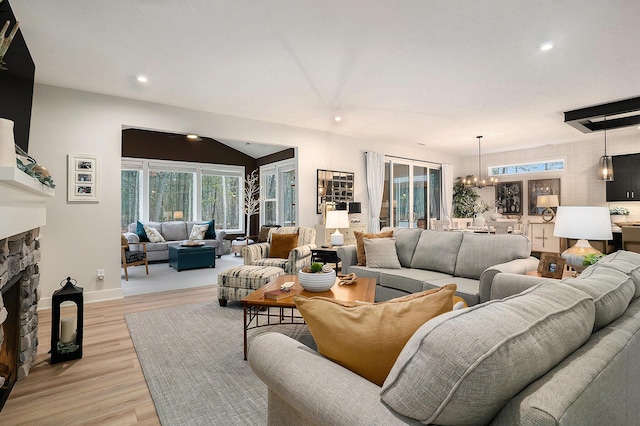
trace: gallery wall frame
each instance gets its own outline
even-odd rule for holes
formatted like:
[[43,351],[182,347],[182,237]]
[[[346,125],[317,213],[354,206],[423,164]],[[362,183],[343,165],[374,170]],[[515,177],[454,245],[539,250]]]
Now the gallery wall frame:
[[501,182],[496,184],[496,193],[495,191],[496,206],[499,212],[505,215],[523,215],[523,181],[513,181],[511,182]]
[[99,157],[92,155],[69,154],[68,157],[68,181],[67,202],[99,202]]
[[[561,204],[561,182],[560,178],[554,178],[550,179],[546,179],[528,180],[528,215],[541,216],[545,208],[537,208],[537,197],[543,195],[557,195],[558,197],[559,204]],[[558,209],[554,207],[552,209],[554,212]]]

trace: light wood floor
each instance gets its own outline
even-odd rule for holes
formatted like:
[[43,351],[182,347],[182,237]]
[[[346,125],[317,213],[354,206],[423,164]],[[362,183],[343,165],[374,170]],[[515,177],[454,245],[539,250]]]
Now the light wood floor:
[[86,424],[115,425],[156,425],[160,424],[124,319],[125,314],[217,299],[216,286],[210,286],[129,297],[119,300],[86,304],[84,310],[83,358],[65,363],[50,365],[50,350],[51,310],[39,311],[39,343],[37,360],[28,377],[17,382],[0,415],[0,425],[73,425]]

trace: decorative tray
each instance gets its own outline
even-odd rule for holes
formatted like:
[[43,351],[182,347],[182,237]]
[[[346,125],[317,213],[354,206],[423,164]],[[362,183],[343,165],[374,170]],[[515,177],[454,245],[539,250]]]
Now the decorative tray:
[[182,247],[195,247],[202,246],[206,243],[203,242],[189,241],[181,244]]

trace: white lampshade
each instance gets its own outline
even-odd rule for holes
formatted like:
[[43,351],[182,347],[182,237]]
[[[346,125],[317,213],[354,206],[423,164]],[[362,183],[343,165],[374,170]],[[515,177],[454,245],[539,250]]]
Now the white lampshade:
[[611,228],[609,208],[605,207],[581,206],[559,206],[556,215],[556,219],[554,231],[554,236],[575,239],[598,240],[610,240],[613,238]]
[[611,240],[613,237],[611,230],[609,208],[605,207],[569,206],[559,206],[558,208],[554,230],[554,236],[573,239],[579,239],[577,243],[563,252],[561,256],[565,259],[567,263],[580,273],[584,268],[583,263],[585,254],[602,254],[590,245],[588,240]]
[[349,223],[348,212],[345,210],[332,210],[327,212],[326,221],[326,225],[325,223],[326,228],[347,228],[351,225]]
[[558,195],[542,195],[537,197],[537,201],[536,206],[542,208],[558,207],[559,205]]
[[537,197],[536,204],[537,208],[544,208],[542,214],[542,218],[544,222],[549,222],[553,220],[555,216],[555,213],[552,209],[552,207],[559,207],[559,200],[557,195],[542,195]]
[[350,226],[348,214],[347,210],[332,210],[327,212],[325,227],[330,229],[331,228],[336,228],[335,232],[331,236],[331,244],[335,246],[339,246],[344,244],[344,236],[340,233],[338,228],[347,228]]

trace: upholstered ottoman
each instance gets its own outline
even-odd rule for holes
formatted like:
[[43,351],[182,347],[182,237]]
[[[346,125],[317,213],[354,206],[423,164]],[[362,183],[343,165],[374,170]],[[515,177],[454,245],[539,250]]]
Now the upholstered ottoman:
[[261,266],[243,265],[224,271],[218,275],[218,298],[220,306],[225,307],[228,300],[234,300],[239,301],[257,289],[270,282],[280,276],[285,274],[283,268],[268,266]]

